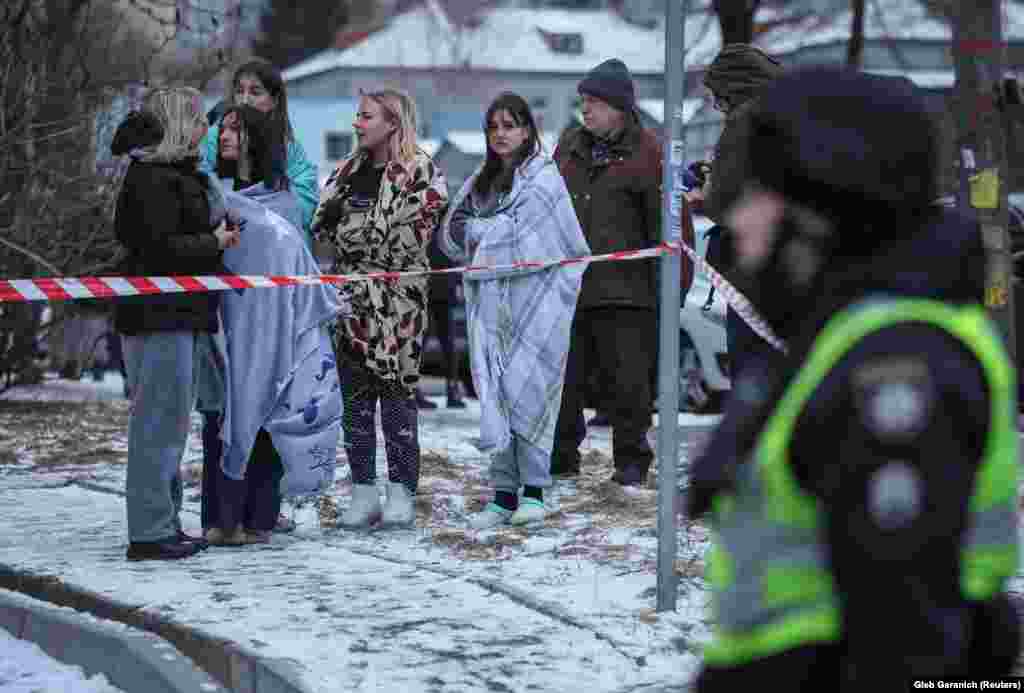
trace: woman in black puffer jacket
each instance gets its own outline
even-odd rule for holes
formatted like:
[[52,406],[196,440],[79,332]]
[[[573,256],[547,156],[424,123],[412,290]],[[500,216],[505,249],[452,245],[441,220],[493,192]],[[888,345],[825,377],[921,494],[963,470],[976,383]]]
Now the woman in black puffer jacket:
[[[197,366],[219,326],[216,293],[151,294],[118,300],[115,325],[124,336],[125,362],[132,396],[127,477],[128,560],[185,558],[197,552],[202,545],[183,534],[178,516],[182,494],[179,466],[190,429],[190,416],[196,394]],[[198,144],[207,130],[198,90],[183,88],[153,90],[146,96],[144,114],[133,114],[120,128],[112,149],[131,158],[116,205],[115,234],[128,253],[120,272],[131,277],[222,274],[222,250],[238,241],[238,231],[225,226],[223,205],[210,204],[220,196],[210,194],[212,182],[198,171]]]

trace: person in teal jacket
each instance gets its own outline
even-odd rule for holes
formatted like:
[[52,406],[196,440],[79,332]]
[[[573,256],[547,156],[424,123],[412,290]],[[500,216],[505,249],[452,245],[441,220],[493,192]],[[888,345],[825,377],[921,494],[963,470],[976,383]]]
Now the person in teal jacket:
[[[294,135],[288,116],[286,87],[279,71],[266,60],[256,59],[243,64],[235,71],[228,100],[230,104],[248,104],[280,121],[279,131],[285,133],[287,152],[285,173],[299,202],[302,220],[302,228],[308,246],[312,243],[310,230],[313,214],[319,201],[319,190],[316,165],[309,160],[305,151]],[[220,127],[212,123],[201,149],[202,155],[201,170],[213,174],[216,163]]]

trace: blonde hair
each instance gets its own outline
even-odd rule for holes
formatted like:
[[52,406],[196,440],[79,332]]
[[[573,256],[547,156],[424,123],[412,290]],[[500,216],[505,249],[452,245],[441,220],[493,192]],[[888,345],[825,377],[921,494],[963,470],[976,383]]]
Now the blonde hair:
[[417,138],[418,120],[416,103],[410,95],[404,91],[396,88],[385,88],[380,90],[370,91],[361,91],[361,96],[371,99],[381,107],[387,118],[398,126],[389,139],[389,158],[406,164],[415,158],[417,151]]
[[199,143],[193,143],[192,138],[197,125],[204,121],[201,93],[195,88],[183,86],[178,87],[157,88],[149,91],[144,98],[143,107],[160,121],[163,132],[162,140],[155,146],[147,149],[144,160],[162,162],[176,162],[191,158],[199,158]]

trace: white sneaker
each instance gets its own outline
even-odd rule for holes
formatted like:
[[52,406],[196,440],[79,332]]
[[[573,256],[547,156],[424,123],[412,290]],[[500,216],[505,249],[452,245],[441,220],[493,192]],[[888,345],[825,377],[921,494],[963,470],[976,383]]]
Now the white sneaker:
[[404,484],[389,482],[387,486],[387,500],[382,510],[381,527],[413,527],[415,520],[415,513],[414,498]]
[[382,511],[379,495],[376,484],[354,484],[349,508],[341,515],[338,521],[339,526],[349,529],[365,529],[381,521]]
[[510,519],[510,524],[520,526],[543,521],[546,515],[546,510],[543,501],[533,498],[522,498],[517,510],[513,513]]
[[489,529],[508,524],[509,520],[513,516],[513,511],[504,508],[493,502],[489,502],[482,511],[471,516],[468,523],[471,528],[479,530]]

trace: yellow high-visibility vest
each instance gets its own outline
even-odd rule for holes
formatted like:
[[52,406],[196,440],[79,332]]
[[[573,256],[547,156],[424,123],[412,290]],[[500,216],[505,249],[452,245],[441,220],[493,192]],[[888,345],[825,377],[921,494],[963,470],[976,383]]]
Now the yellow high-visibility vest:
[[705,663],[714,666],[737,665],[806,645],[839,641],[841,634],[841,615],[834,580],[826,564],[821,503],[800,487],[789,464],[789,446],[796,422],[815,389],[839,362],[859,341],[878,330],[899,324],[923,323],[942,329],[960,341],[979,360],[987,381],[990,399],[989,428],[969,507],[968,523],[962,551],[960,583],[964,598],[981,601],[995,596],[1016,572],[1018,547],[1017,520],[1018,459],[1016,378],[1000,338],[981,306],[957,307],[927,299],[888,299],[857,304],[835,315],[818,337],[807,360],[785,392],[756,443],[752,459],[739,467],[735,490],[717,495],[713,503],[714,543],[708,560],[715,621],[713,639],[704,652]]

